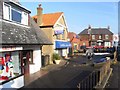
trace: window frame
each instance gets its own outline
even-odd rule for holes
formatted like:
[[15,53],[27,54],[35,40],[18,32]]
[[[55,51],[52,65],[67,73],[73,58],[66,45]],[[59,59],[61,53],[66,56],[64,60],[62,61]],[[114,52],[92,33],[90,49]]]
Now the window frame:
[[105,35],[105,39],[109,40],[107,39],[109,39],[109,35],[107,34]]
[[[4,2],[3,3],[3,19],[14,22],[22,24],[22,11],[19,9],[8,4]],[[12,10],[13,10],[21,14],[21,22],[20,22],[13,20],[12,19]],[[10,11],[9,15],[9,19],[6,19],[5,16],[5,5],[8,6],[9,6]]]
[[[11,6],[8,4],[4,2],[3,3],[3,19],[7,20],[11,20]],[[5,16],[5,5],[8,6],[9,6],[9,14],[8,12],[9,16],[9,19],[6,19]]]
[[99,35],[99,39],[102,39],[102,35]]
[[[92,35],[92,39],[95,40],[95,35]],[[93,36],[94,36],[94,37],[93,38]]]
[[[19,10],[19,9],[12,7],[11,8],[11,21],[19,23],[22,23],[22,11]],[[13,20],[12,19],[12,10],[13,10],[21,14],[21,22],[20,22]]]

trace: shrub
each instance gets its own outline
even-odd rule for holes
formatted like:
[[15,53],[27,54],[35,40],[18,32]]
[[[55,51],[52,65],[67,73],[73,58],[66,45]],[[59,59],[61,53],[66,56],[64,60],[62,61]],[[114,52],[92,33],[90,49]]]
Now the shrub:
[[53,55],[53,60],[60,60],[60,58],[61,58],[59,54],[55,53]]

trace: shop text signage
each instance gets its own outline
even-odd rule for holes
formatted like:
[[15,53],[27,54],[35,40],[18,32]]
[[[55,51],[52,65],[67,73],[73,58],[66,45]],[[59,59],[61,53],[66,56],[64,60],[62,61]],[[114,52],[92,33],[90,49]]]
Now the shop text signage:
[[0,48],[0,52],[7,51],[14,51],[19,50],[23,50],[23,47],[14,47],[10,46],[12,47],[4,47]]
[[56,41],[55,40],[56,46],[56,48],[66,48],[71,47],[71,43],[69,42]]

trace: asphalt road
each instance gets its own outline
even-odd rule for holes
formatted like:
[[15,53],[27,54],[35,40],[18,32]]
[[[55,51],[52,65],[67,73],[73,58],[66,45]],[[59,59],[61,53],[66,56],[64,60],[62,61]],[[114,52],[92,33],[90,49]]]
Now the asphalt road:
[[[81,64],[88,62],[88,59],[84,56],[80,56],[72,58],[69,60],[69,64],[63,66],[55,69],[56,70],[51,71],[47,74],[33,82],[27,86],[22,89],[27,88],[77,88],[78,83],[91,73],[95,68],[91,66],[87,65],[89,66],[81,66]],[[98,60],[104,56],[95,56],[94,55],[93,60]]]

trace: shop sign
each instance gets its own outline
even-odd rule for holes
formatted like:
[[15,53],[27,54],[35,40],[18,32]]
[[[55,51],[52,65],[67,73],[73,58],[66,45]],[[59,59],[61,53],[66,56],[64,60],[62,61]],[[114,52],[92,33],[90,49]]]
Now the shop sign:
[[19,50],[23,50],[23,47],[14,47],[10,46],[12,47],[4,47],[0,48],[0,52],[7,51],[14,51]]
[[55,40],[56,46],[56,48],[67,48],[71,47],[71,43],[69,42],[56,41]]
[[63,34],[63,30],[55,30],[54,33],[56,35]]

